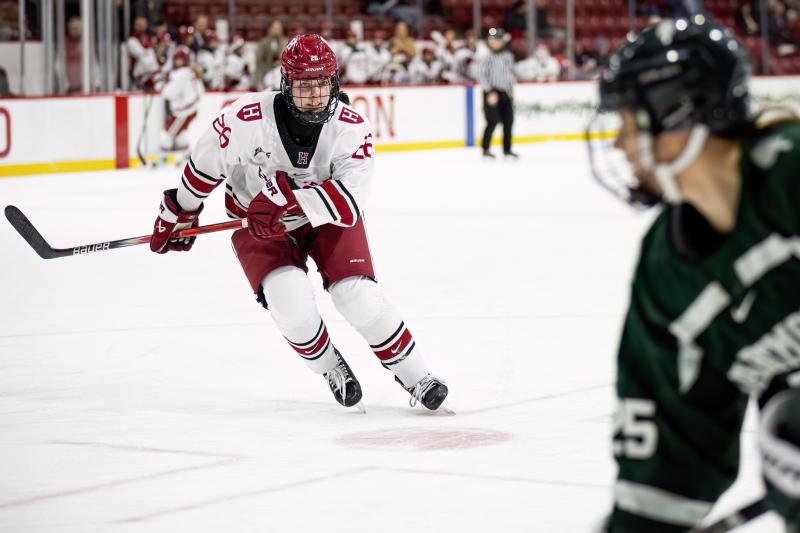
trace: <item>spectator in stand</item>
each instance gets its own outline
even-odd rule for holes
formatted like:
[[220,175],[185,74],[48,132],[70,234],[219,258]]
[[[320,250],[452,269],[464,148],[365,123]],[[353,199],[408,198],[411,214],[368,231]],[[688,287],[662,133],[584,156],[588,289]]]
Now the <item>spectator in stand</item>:
[[[636,2],[636,8],[635,12],[637,16],[646,17],[662,17],[661,8],[659,3],[653,0],[647,0],[645,1],[640,1]],[[626,5],[627,8],[627,2]]]
[[[503,25],[505,29],[512,33],[524,33],[527,29],[527,0],[517,0],[506,12],[504,18]],[[547,0],[536,0],[536,21],[537,35],[540,37],[559,37],[564,35],[564,31],[553,27],[549,22],[547,12]]]
[[280,88],[282,77],[280,69],[281,65],[280,56],[274,56],[272,68],[268,70],[261,82],[265,90],[271,90],[275,91],[280,90]]
[[198,14],[195,18],[192,26],[194,29],[194,45],[193,52],[197,53],[203,45],[205,41],[206,32],[210,31],[209,26],[209,20],[207,15],[203,14]]
[[167,25],[164,22],[156,27],[154,40],[155,42],[155,51],[157,60],[163,72],[169,72],[172,68],[172,59],[175,49],[175,44],[170,34],[167,30]]
[[597,37],[595,41],[595,50],[594,54],[597,61],[599,67],[605,67],[608,63],[609,58],[612,52],[609,40],[604,37]]
[[264,86],[264,78],[268,70],[272,68],[275,57],[279,57],[287,42],[282,22],[278,19],[274,19],[269,26],[267,35],[258,43],[255,53],[255,63],[254,78],[257,82],[257,90],[263,90]]
[[462,75],[459,68],[458,50],[464,45],[457,40],[456,30],[448,29],[443,34],[437,31],[431,32],[431,37],[436,43],[436,54],[442,64],[442,68],[441,77],[443,81],[450,83],[461,83],[467,81]]
[[386,71],[386,67],[392,61],[392,56],[389,50],[389,44],[387,40],[388,34],[382,30],[376,30],[373,35],[373,39],[367,48],[369,55],[369,80],[373,83],[387,83]]
[[251,90],[253,85],[252,81],[249,74],[249,68],[243,56],[245,41],[241,36],[235,36],[232,41],[225,58],[225,84],[226,90]]
[[[690,13],[687,8],[687,4],[686,0],[666,0],[667,10],[671,17],[676,19],[679,18],[690,18]],[[702,6],[702,0],[695,3],[700,6]]]
[[0,97],[11,97],[15,96],[11,93],[7,72],[4,68],[0,67]]
[[576,40],[575,43],[574,55],[575,59],[575,71],[576,79],[582,79],[584,80],[596,78],[599,72],[599,66],[596,55],[587,49],[582,40]]
[[348,30],[345,42],[341,52],[339,64],[342,69],[342,77],[343,83],[352,84],[364,84],[369,81],[370,69],[370,56],[364,45],[358,41],[356,34],[353,30]]
[[334,24],[331,22],[322,22],[321,27],[320,34],[326,41],[329,45],[337,59],[341,57],[345,45],[344,41],[334,38]]
[[63,77],[61,77],[61,85],[67,94],[82,93],[82,42],[81,40],[82,28],[81,18],[77,17],[70,17],[67,24],[63,53],[65,54],[65,71]]
[[394,58],[401,55],[405,58],[400,61],[405,69],[410,62],[416,55],[416,43],[413,37],[409,36],[409,25],[402,21],[398,21],[395,25],[394,34],[390,42],[390,52]]
[[10,41],[19,39],[19,11],[18,2],[4,1],[6,2],[0,2],[0,41]]
[[776,48],[779,55],[789,55],[797,52],[797,47],[795,42],[791,35],[789,28],[789,22],[787,18],[787,8],[785,3],[781,0],[775,0],[771,2],[768,13],[767,26],[767,30],[770,44]]
[[215,32],[211,30],[207,30],[203,37],[203,44],[201,48],[197,53],[197,63],[203,72],[203,78],[206,88],[213,90],[223,90],[225,87],[225,58],[224,51],[219,47],[219,43]]
[[740,0],[737,6],[734,17],[735,25],[739,32],[747,36],[757,36],[760,32],[760,27],[755,13],[753,0]]
[[552,56],[548,48],[543,44],[539,44],[536,48],[533,56],[519,62],[514,67],[514,71],[518,79],[526,81],[552,82],[558,80],[560,76],[561,67],[557,59]]
[[348,28],[345,34],[345,41],[339,44],[338,49],[336,53],[338,66],[342,71],[346,71],[348,61],[351,55],[357,50],[358,44],[358,39],[356,34],[352,29]]
[[438,60],[434,51],[431,47],[426,46],[421,48],[421,54],[415,57],[410,63],[408,69],[411,84],[429,84],[441,82],[442,62]]
[[130,61],[130,71],[132,82],[134,87],[141,90],[152,90],[154,86],[154,79],[159,70],[159,65],[153,44],[153,37],[149,32],[149,24],[146,17],[139,16],[134,19],[133,30],[128,38],[127,45]]
[[192,26],[182,25],[178,27],[176,34],[176,46],[183,46],[189,49],[190,57],[190,64],[196,66],[196,53],[194,52],[195,38],[195,32]]
[[409,2],[401,0],[368,0],[362,8],[363,12],[371,15],[388,16],[412,26],[416,25],[422,15],[414,0],[414,6]]
[[464,82],[478,82],[479,78],[478,70],[480,58],[488,53],[488,48],[483,42],[478,40],[473,29],[469,28],[464,33],[464,40],[462,45],[456,52],[456,58],[458,62],[458,71]]

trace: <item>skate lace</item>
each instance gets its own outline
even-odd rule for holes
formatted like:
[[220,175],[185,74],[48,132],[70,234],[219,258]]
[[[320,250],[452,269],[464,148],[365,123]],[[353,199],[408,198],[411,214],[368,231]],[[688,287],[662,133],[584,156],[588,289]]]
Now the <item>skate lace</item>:
[[411,396],[409,403],[410,407],[414,407],[418,403],[423,403],[424,406],[423,398],[438,381],[431,375],[428,375],[423,378],[414,386],[408,390]]
[[343,365],[337,364],[326,376],[330,385],[338,390],[340,395],[343,400],[346,398],[347,384],[348,378],[349,376],[346,369]]

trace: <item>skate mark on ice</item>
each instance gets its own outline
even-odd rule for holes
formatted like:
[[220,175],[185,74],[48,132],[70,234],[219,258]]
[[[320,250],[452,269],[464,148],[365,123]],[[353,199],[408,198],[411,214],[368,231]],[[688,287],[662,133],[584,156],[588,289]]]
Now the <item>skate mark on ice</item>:
[[466,415],[482,413],[524,405],[530,403],[546,400],[555,399],[597,390],[605,389],[613,386],[613,384],[603,384],[584,387],[578,389],[544,395],[518,401],[470,410],[459,410],[462,416]]
[[530,478],[514,476],[491,475],[417,469],[374,466],[368,466],[349,469],[325,475],[253,490],[246,491],[204,500],[180,506],[169,508],[116,521],[113,523],[129,523],[142,522],[163,517],[201,509],[233,501],[260,496],[311,485],[333,479],[341,480],[346,477],[368,473],[391,472],[418,475],[453,477],[476,479],[487,481],[512,482],[542,485],[594,488],[607,491],[611,485],[605,484],[597,484]]
[[141,446],[112,444],[97,442],[71,441],[48,441],[49,444],[97,447],[101,448],[114,449],[129,451],[136,451],[196,456],[214,458],[243,459],[243,456],[231,454],[223,454],[192,451]]
[[422,451],[464,449],[493,445],[502,443],[512,439],[512,434],[495,430],[468,428],[443,429],[418,427],[407,427],[349,433],[336,438],[335,442],[342,446],[365,449],[418,450]]
[[174,507],[115,521],[115,523],[126,523],[147,521],[151,519],[204,508],[236,500],[250,498],[273,493],[326,481],[332,479],[340,480],[347,476],[351,476],[374,470],[374,467],[358,467],[311,478],[295,481],[258,489],[240,492]]
[[382,467],[380,470],[403,473],[426,475],[434,475],[438,476],[477,479],[488,481],[496,481],[525,483],[539,485],[546,485],[576,487],[594,488],[608,490],[612,487],[608,484],[578,482],[530,478],[519,476],[480,474],[464,472],[458,472],[431,470],[397,467]]
[[39,502],[109,489],[144,481],[154,480],[179,474],[231,465],[240,460],[235,458],[187,467],[177,468],[134,477],[121,479],[109,482],[70,489],[6,502],[0,502],[0,509],[16,507],[34,504]]

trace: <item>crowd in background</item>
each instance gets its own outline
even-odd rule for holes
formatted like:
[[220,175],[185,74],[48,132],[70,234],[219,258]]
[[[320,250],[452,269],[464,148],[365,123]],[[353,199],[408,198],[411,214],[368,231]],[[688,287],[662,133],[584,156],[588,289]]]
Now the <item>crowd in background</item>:
[[[171,67],[171,57],[180,46],[190,51],[190,62],[208,90],[224,90],[277,89],[280,84],[280,53],[292,35],[286,33],[280,19],[273,20],[262,39],[256,43],[245,43],[241,37],[219,39],[205,15],[198,15],[191,25],[179,27],[170,32],[165,25],[150,26],[145,17],[136,17],[127,47],[130,58],[130,76],[134,88],[145,90],[157,87],[160,79],[167,77]],[[330,27],[323,27],[321,33],[330,43],[339,60],[342,83],[362,85],[464,83],[478,81],[477,69],[480,58],[490,53],[484,39],[479,39],[471,29],[460,33],[453,29],[431,32],[428,39],[419,40],[412,36],[406,21],[397,21],[392,34],[376,29],[368,39],[358,34],[358,24],[347,31],[345,39],[334,39]],[[515,73],[519,81],[555,81],[561,79],[567,66],[562,46],[553,52],[544,44],[540,44],[531,57],[522,57],[516,62]],[[593,50],[576,49],[576,67],[580,77],[586,79],[596,76],[609,51],[607,40],[599,39]],[[509,48],[511,44],[511,34],[507,34]]]
[[[333,33],[333,24],[323,24],[320,32],[331,44],[340,62],[342,82],[350,84],[424,84],[477,82],[477,63],[489,51],[484,39],[462,25],[439,28],[421,37],[412,34],[420,16],[415,2],[399,0],[364,0],[361,15],[352,17],[348,31]],[[265,24],[261,40],[247,42],[240,36],[229,37],[218,29],[213,19],[204,13],[193,13],[193,19],[185,25],[169,26],[164,22],[163,2],[133,2],[146,8],[136,10],[126,47],[128,69],[122,72],[119,86],[152,91],[167,78],[172,66],[172,58],[179,46],[188,50],[190,64],[208,90],[242,90],[276,88],[280,85],[279,57],[288,39],[303,29],[294,27],[287,30],[278,16]],[[538,43],[530,57],[524,41],[528,1],[517,0],[510,3],[497,21],[511,39],[507,44],[516,57],[515,74],[520,81],[554,81],[565,78],[569,69],[573,79],[593,79],[621,36],[597,35],[574,40],[574,64],[568,63],[564,29],[553,26],[548,18],[548,0],[535,0]],[[800,0],[739,0],[728,22],[742,38],[756,40],[764,27],[768,30],[769,42],[777,56],[795,56],[800,50],[797,30],[800,11]],[[82,92],[81,59],[81,19],[68,4],[64,47],[56,47],[61,71],[56,73],[59,93]],[[663,16],[682,16],[683,2],[676,0],[638,0],[635,16],[651,21]],[[0,40],[19,39],[18,2],[0,2]],[[392,17],[395,21],[394,28],[366,29],[362,20],[375,15]],[[37,38],[37,2],[25,0],[29,37]],[[747,46],[755,61],[759,60],[755,42]],[[761,1],[766,2],[766,20],[762,22]],[[780,65],[774,65],[773,72],[781,73]],[[706,0],[706,4],[728,0]]]
[[[800,0],[774,0],[768,3],[765,23],[768,34],[770,45],[777,48],[778,54],[787,55],[796,53],[798,49],[798,39],[791,33],[790,24],[800,19]],[[755,0],[743,0],[738,3],[734,16],[735,26],[738,33],[745,36],[760,36],[762,28],[760,3]]]

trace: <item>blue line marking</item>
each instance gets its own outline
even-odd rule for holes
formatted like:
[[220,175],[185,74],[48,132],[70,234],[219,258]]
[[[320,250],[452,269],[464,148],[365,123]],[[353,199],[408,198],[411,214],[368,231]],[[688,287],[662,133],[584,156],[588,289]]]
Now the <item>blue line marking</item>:
[[470,147],[475,146],[474,137],[474,104],[473,100],[474,96],[474,87],[470,85],[465,86],[466,94],[466,139],[465,146]]

